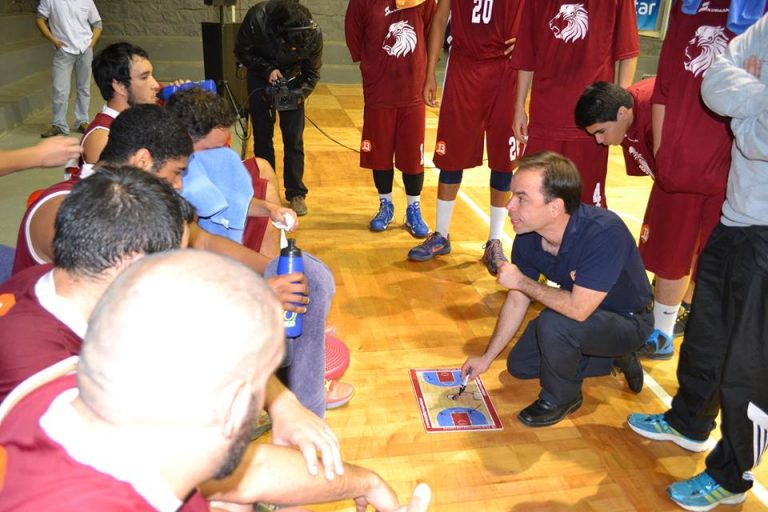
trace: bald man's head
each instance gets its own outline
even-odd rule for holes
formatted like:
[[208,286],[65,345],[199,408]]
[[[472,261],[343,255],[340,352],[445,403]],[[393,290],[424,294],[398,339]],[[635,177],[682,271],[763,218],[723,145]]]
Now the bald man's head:
[[187,250],[160,254],[145,258],[124,271],[109,288],[95,309],[82,348],[78,370],[78,383],[82,402],[102,420],[120,426],[145,425],[209,425],[219,420],[214,415],[220,401],[226,400],[233,387],[246,387],[256,397],[257,409],[261,407],[267,378],[273,373],[283,355],[283,333],[281,307],[275,295],[260,276],[233,260],[210,253]]

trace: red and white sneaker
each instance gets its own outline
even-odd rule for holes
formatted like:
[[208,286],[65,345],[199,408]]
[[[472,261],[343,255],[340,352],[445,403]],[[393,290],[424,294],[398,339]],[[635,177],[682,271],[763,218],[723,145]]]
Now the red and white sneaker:
[[335,380],[325,380],[326,400],[326,409],[331,409],[340,407],[348,403],[351,399],[354,393],[354,387],[350,384]]

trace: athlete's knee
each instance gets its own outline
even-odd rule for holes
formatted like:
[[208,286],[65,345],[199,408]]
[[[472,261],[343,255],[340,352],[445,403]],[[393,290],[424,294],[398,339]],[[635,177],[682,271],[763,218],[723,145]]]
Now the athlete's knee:
[[574,321],[555,311],[550,309],[545,309],[540,314],[537,325],[537,336],[542,353],[552,350],[556,350],[567,338],[566,334],[573,326]]
[[490,177],[490,187],[499,191],[504,192],[509,192],[511,189],[511,185],[512,173],[503,172],[492,170]]
[[463,178],[463,170],[454,171],[444,170],[440,169],[439,182],[445,184],[449,185],[453,185],[460,184]]
[[332,271],[320,260],[308,252],[303,253],[304,272],[310,287],[310,293],[313,303],[315,300],[324,302],[324,306],[329,306],[332,299],[335,293],[335,280]]

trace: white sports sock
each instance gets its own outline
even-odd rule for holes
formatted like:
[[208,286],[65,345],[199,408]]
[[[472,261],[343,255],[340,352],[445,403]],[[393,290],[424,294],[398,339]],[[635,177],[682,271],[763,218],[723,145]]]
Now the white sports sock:
[[410,206],[414,203],[416,202],[420,202],[420,195],[413,196],[409,195],[406,195],[407,201],[407,205]]
[[437,199],[437,213],[436,226],[435,230],[444,236],[447,237],[449,233],[449,229],[455,204],[455,200],[451,201],[446,201]]
[[680,304],[674,305],[666,305],[655,301],[653,310],[654,318],[654,327],[667,335],[672,338],[674,330],[674,326],[680,306]]
[[507,218],[507,208],[491,206],[490,209],[490,224],[489,239],[497,239],[501,240],[504,230],[505,219]]
[[381,199],[385,199],[390,202],[392,202],[392,193],[387,193],[389,194],[379,194],[379,198]]

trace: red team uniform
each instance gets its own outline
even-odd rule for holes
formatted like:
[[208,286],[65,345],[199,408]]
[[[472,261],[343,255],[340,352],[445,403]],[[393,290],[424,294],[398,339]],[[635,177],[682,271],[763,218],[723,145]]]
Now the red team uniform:
[[423,174],[423,140],[425,128],[425,108],[422,97],[426,66],[426,43],[429,26],[435,7],[435,0],[427,0],[416,7],[397,9],[394,0],[350,0],[345,19],[345,37],[353,61],[360,62],[365,105],[360,157],[360,167],[377,170],[391,169],[394,154],[396,167],[406,174]]
[[36,254],[29,241],[31,219],[39,207],[52,198],[62,195],[67,195],[72,189],[79,179],[73,178],[66,181],[55,184],[43,191],[27,210],[22,219],[17,239],[16,250],[12,272],[13,275],[27,268],[46,262],[40,256]]
[[[112,123],[120,113],[104,104],[100,113],[97,114],[94,119],[89,125],[82,137],[80,143],[80,147],[83,148],[85,141],[94,131],[101,130],[109,131]],[[72,178],[79,179],[84,178],[92,174],[94,164],[86,163],[81,155],[78,161],[75,165],[69,165],[66,169],[68,176],[64,175],[67,179]]]
[[598,81],[615,82],[615,62],[639,56],[639,40],[634,2],[630,0],[583,0],[569,2],[560,0],[538,0],[528,3],[524,13],[516,48],[512,54],[512,63],[516,69],[534,72],[530,98],[527,154],[548,150],[563,154],[574,162],[582,177],[583,185],[582,202],[605,207],[604,187],[607,170],[608,148],[598,144],[576,124],[573,113],[580,95],[588,85]]
[[484,138],[487,145],[488,165],[494,171],[510,173],[515,167],[519,152],[512,128],[516,85],[516,70],[512,67],[509,57],[503,54],[507,47],[506,41],[517,36],[522,0],[451,0],[450,17],[452,41],[441,102],[434,157],[434,164],[442,170],[455,171],[476,167],[482,163]]
[[732,140],[726,119],[716,115],[704,106],[700,98],[700,88],[704,73],[717,56],[723,53],[734,34],[726,28],[730,0],[713,0],[701,4],[696,15],[683,14],[680,1],[673,7],[667,34],[661,51],[655,88],[652,98],[654,104],[666,105],[660,146],[656,156],[656,179],[650,195],[640,239],[640,251],[647,268],[664,279],[677,280],[689,274],[694,256],[700,252],[720,218],[729,167]]
[[[57,316],[56,301],[48,299],[50,293],[43,295],[47,291],[38,284],[52,269],[52,264],[38,265],[14,275],[0,286],[0,354],[0,402],[23,380],[55,363],[74,355],[79,354],[84,330],[85,319],[81,319],[81,327],[71,326]],[[38,292],[42,295],[42,302],[54,311],[47,309],[41,302]],[[74,330],[83,330],[79,334]]]
[[[0,450],[4,454],[0,459],[0,512],[39,512],[68,512],[73,510],[94,511],[137,511],[178,510],[182,512],[209,511],[209,505],[199,493],[195,491],[183,504],[173,496],[165,483],[141,466],[142,461],[131,460],[130,448],[112,444],[100,447],[93,440],[78,437],[77,419],[72,417],[70,401],[76,396],[76,376],[68,375],[44,385],[33,391],[16,405],[2,421],[0,437]],[[112,473],[99,470],[103,462],[111,457],[114,462],[105,464],[116,470]],[[153,496],[141,495],[137,489],[152,490]],[[69,440],[64,446],[58,441],[62,433]],[[98,453],[107,454],[100,458]]]
[[652,108],[651,99],[655,83],[655,78],[648,78],[630,86],[627,90],[633,98],[633,122],[627,131],[621,145],[623,151],[627,174],[631,176],[655,176],[655,161],[653,150],[652,118],[651,113]]

